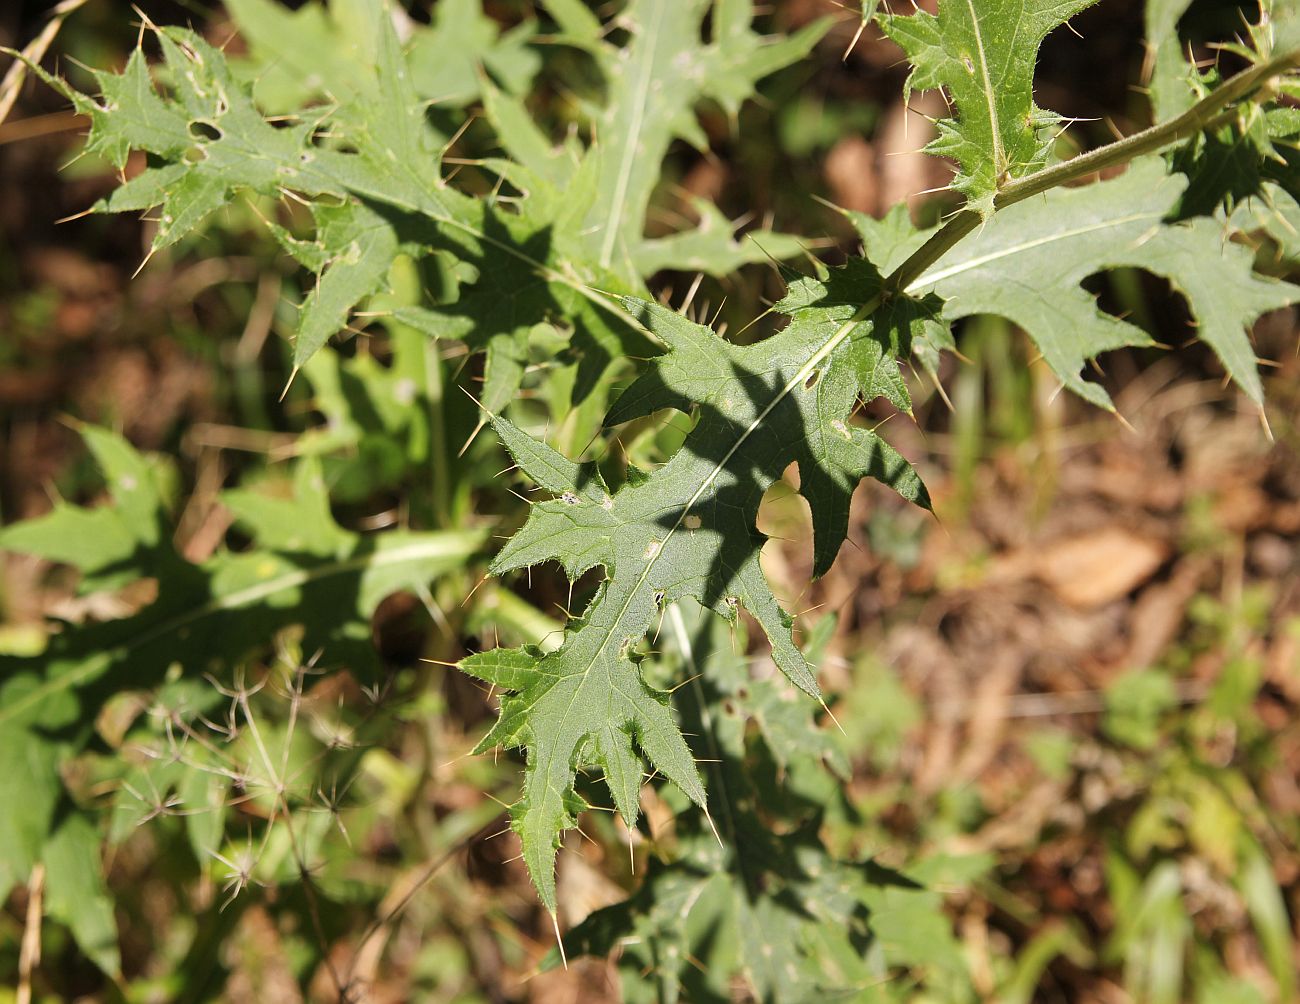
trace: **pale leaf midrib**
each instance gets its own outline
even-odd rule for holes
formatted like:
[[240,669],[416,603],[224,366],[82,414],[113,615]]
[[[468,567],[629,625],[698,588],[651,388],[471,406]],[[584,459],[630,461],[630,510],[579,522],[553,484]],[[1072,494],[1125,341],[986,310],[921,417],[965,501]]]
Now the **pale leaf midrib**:
[[629,184],[636,151],[648,103],[660,26],[665,4],[661,2],[657,5],[655,20],[640,37],[649,39],[642,73],[635,92],[636,98],[633,108],[633,117],[623,149],[612,204],[608,207],[610,215],[605,225],[605,232],[602,242],[600,261],[602,267],[609,267],[625,210],[626,194]]
[[906,292],[911,294],[934,287],[946,280],[994,262],[1059,242],[1129,224],[1151,220],[1160,220],[1164,214],[1157,211],[1146,211],[1127,216],[1101,221],[1097,223],[1051,234],[943,268],[925,273],[906,287]]
[[[858,308],[805,363],[741,434],[729,450],[711,470],[691,497],[668,532],[656,554],[648,560],[634,588],[630,591],[595,655],[582,672],[584,680],[616,634],[628,609],[648,579],[657,561],[667,550],[667,542],[682,525],[686,517],[720,475],[748,439],[789,394],[806,380],[811,374],[879,305],[879,296]],[[942,280],[997,260],[1063,240],[1158,216],[1152,213],[1143,213],[1055,234],[936,272],[925,274],[908,287],[908,292],[934,285]]]
[[993,147],[994,171],[995,180],[1001,175],[1005,168],[1006,155],[1002,145],[995,90],[990,77],[988,61],[979,21],[979,15],[976,10],[974,0],[966,0],[970,13],[986,104],[989,112]]
[[647,560],[644,570],[635,585],[628,593],[623,605],[611,625],[592,659],[583,671],[584,680],[616,633],[633,601],[643,587],[659,558],[666,553],[669,540],[678,531],[693,508],[709,489],[748,439],[795,388],[802,385],[825,359],[835,351],[860,323],[872,314],[880,306],[880,295],[865,303],[829,337],[808,359],[746,428],[708,474],[684,506],[653,557]]

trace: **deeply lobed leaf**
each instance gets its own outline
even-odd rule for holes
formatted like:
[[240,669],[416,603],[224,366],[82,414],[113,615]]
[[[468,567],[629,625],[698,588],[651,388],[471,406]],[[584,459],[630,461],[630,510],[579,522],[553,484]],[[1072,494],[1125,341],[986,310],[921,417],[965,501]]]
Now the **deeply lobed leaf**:
[[[697,266],[664,258],[664,245],[648,262],[643,244],[646,213],[670,143],[680,137],[703,151],[709,146],[695,115],[695,107],[704,97],[715,100],[734,118],[741,104],[753,94],[756,81],[805,56],[830,26],[829,18],[813,22],[786,39],[764,39],[749,27],[753,17],[751,0],[634,0],[620,14],[619,20],[633,35],[625,49],[587,40],[607,80],[609,98],[595,114],[598,138],[590,154],[598,160],[596,195],[585,223],[599,264],[629,281],[639,274],[648,276],[647,265],[693,268]],[[763,260],[763,234],[744,256],[733,250],[730,259]],[[705,17],[712,14],[712,41],[705,45],[700,38]],[[707,257],[710,272],[721,274],[727,262]],[[502,132],[502,142],[511,149],[511,134]],[[767,253],[798,253],[780,246]]]
[[[168,87],[159,92],[138,49],[121,74],[95,73],[102,94],[94,99],[43,73],[92,122],[87,148],[122,168],[131,150],[149,154],[150,166],[94,207],[103,213],[160,209],[153,251],[176,245],[242,192],[276,199],[288,192],[312,205],[315,236],[300,240],[272,222],[271,229],[290,254],[319,277],[300,314],[293,361],[299,369],[339,330],[362,301],[386,288],[396,257],[451,253],[473,277],[453,300],[409,308],[405,321],[436,337],[460,338],[488,354],[484,404],[495,410],[510,401],[523,378],[526,335],[546,320],[570,327],[580,371],[573,393],[580,400],[602,382],[617,358],[654,351],[595,288],[618,293],[642,292],[641,277],[659,269],[703,267],[716,274],[748,261],[802,253],[798,241],[765,231],[743,244],[710,202],[699,205],[700,227],[674,237],[645,240],[643,233],[651,194],[670,143],[680,136],[705,144],[694,114],[697,102],[712,97],[733,114],[760,78],[806,54],[830,23],[816,22],[788,39],[765,39],[750,30],[750,0],[691,0],[685,32],[675,2],[639,0],[623,15],[636,30],[626,49],[599,40],[582,15],[555,16],[584,28],[560,39],[591,51],[609,82],[607,101],[591,111],[598,137],[585,152],[571,142],[557,151],[521,104],[541,61],[530,47],[531,23],[502,35],[474,0],[440,3],[431,27],[414,26],[386,3],[310,5],[292,13],[267,0],[237,0],[231,11],[265,69],[251,85],[222,54],[191,30],[156,29]],[[456,193],[442,179],[441,150],[448,138],[434,126],[425,108],[461,105],[482,97],[505,147],[517,160],[490,165],[525,194],[514,208]],[[288,32],[313,40],[312,58],[304,45],[281,58],[279,40]],[[700,42],[700,27],[715,5],[719,30],[709,46]],[[399,42],[399,24],[412,41]]]
[[910,878],[869,861],[838,859],[826,851],[816,832],[828,805],[837,805],[831,777],[822,801],[779,780],[779,774],[821,756],[838,773],[848,769],[832,735],[817,726],[815,706],[788,693],[778,678],[756,676],[745,653],[743,630],[688,602],[669,608],[664,631],[665,661],[675,663],[688,680],[679,703],[692,746],[706,763],[711,798],[723,839],[718,843],[698,811],[679,810],[672,840],[658,850],[636,892],[628,900],[592,914],[564,939],[569,952],[605,956],[617,952],[625,999],[631,1002],[730,1001],[739,981],[757,1001],[794,1004],[815,995],[843,1000],[886,979],[891,965],[950,964],[960,952],[947,928],[929,929],[920,950],[895,934],[938,908],[938,898]]
[[[497,416],[493,422],[521,470],[558,498],[532,505],[528,522],[503,549],[492,568],[497,573],[550,560],[559,560],[571,578],[599,565],[607,576],[582,618],[571,625],[560,648],[548,654],[528,650],[470,656],[461,668],[507,691],[498,721],[479,747],[524,747],[528,758],[523,794],[512,813],[530,872],[546,907],[555,910],[554,861],[560,833],[573,825],[575,772],[584,763],[601,767],[623,820],[635,823],[642,772],[636,748],[700,806],[706,798],[697,770],[663,695],[643,681],[635,648],[673,602],[692,597],[730,620],[743,605],[767,634],[777,666],[805,694],[819,697],[817,682],[791,636],[792,621],[775,600],[757,560],[763,539],[754,526],[763,494],[794,462],[813,512],[817,572],[827,569],[846,536],[850,494],[863,477],[875,477],[924,507],[929,499],[911,466],[873,433],[848,421],[860,393],[878,394],[875,370],[892,366],[926,316],[926,305],[905,299],[868,322],[857,305],[879,298],[881,277],[867,262],[858,262],[823,281],[802,283],[783,307],[793,315],[789,327],[754,346],[737,346],[663,306],[628,298],[625,305],[669,350],[620,396],[606,420],[617,424],[667,408],[692,412],[697,420],[683,447],[663,467],[610,492],[594,468],[575,465]],[[867,370],[859,364],[867,344],[888,358]]]
[[939,135],[926,150],[955,159],[959,167],[952,186],[966,195],[969,206],[987,217],[993,212],[993,198],[1006,181],[1028,174],[1046,163],[1061,118],[1036,106],[1033,99],[1033,78],[1038,49],[1046,35],[1097,0],[940,0],[936,14],[920,11],[908,16],[880,14],[882,30],[904,49],[912,66],[906,90],[945,89],[955,114],[938,122]]
[[[1159,157],[1138,160],[1122,176],[1082,188],[1056,190],[1001,211],[950,251],[909,287],[913,295],[932,294],[943,300],[943,318],[948,324],[978,313],[1005,317],[1025,329],[1065,387],[1102,408],[1114,409],[1106,390],[1081,376],[1086,362],[1119,347],[1153,345],[1151,337],[1137,325],[1101,311],[1081,282],[1106,269],[1135,267],[1165,278],[1187,299],[1199,338],[1213,349],[1234,381],[1255,403],[1262,403],[1263,391],[1247,327],[1262,314],[1300,301],[1300,287],[1256,274],[1252,251],[1226,239],[1223,224],[1209,217],[1172,221],[1188,182],[1169,174]],[[859,214],[849,214],[869,250],[889,268],[898,264],[925,241],[929,233],[915,231],[899,209],[887,220],[878,222]]]

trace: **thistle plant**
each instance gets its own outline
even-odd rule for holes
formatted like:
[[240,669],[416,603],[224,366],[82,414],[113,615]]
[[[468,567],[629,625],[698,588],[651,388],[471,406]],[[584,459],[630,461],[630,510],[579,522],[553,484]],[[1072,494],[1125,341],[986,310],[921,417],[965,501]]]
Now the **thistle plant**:
[[[1155,125],[1102,147],[1062,157],[1069,121],[1036,103],[1032,85],[1040,43],[1094,0],[940,0],[936,12],[873,15],[912,66],[904,91],[942,90],[950,107],[928,152],[952,161],[955,207],[935,229],[917,229],[903,206],[878,219],[847,211],[864,251],[837,268],[791,269],[767,337],[733,340],[656,300],[654,276],[667,270],[724,275],[752,262],[803,260],[808,242],[765,226],[739,236],[715,203],[695,199],[696,221],[669,235],[645,236],[662,165],[674,141],[709,147],[697,110],[709,102],[732,124],[763,78],[806,57],[830,26],[820,20],[783,39],[760,35],[749,0],[631,0],[607,20],[571,0],[551,0],[506,32],[469,0],[442,0],[426,27],[387,2],[308,4],[293,13],[271,0],[228,0],[249,55],[235,59],[191,29],[149,24],[121,72],[97,71],[89,94],[33,63],[30,67],[90,122],[85,151],[132,175],[91,210],[152,215],[151,254],[187,246],[232,205],[250,205],[273,240],[307,277],[292,336],[290,388],[305,381],[330,421],[294,443],[293,475],[279,493],[235,487],[220,499],[251,546],[194,563],[177,553],[160,471],[115,433],[83,428],[112,502],[92,509],[59,502],[48,516],[0,530],[0,546],[76,567],[83,592],[155,577],[159,596],[125,619],[63,628],[38,656],[0,658],[0,775],[28,777],[23,810],[0,823],[0,891],[73,857],[101,905],[95,806],[62,813],[60,767],[92,744],[97,715],[123,691],[151,691],[160,744],[121,784],[122,821],[185,813],[194,851],[218,865],[227,898],[274,877],[265,862],[279,840],[310,890],[312,849],[347,798],[346,773],[322,783],[311,759],[289,777],[290,750],[314,674],[343,668],[369,687],[382,680],[369,622],[384,597],[407,590],[446,622],[433,590],[445,582],[474,611],[465,565],[487,556],[502,597],[534,567],[555,561],[583,599],[556,635],[509,628],[520,642],[465,654],[458,668],[491,688],[500,710],[476,750],[522,750],[523,781],[509,814],[542,906],[556,916],[555,861],[564,836],[603,788],[628,834],[637,829],[647,774],[661,775],[682,823],[675,857],[657,862],[629,902],[594,915],[565,939],[571,951],[609,952],[626,942],[625,967],[655,969],[654,987],[629,979],[629,999],[724,999],[737,973],[763,1001],[874,987],[894,966],[918,964],[905,950],[867,948],[889,903],[938,914],[937,898],[915,878],[829,854],[816,835],[822,805],[794,805],[776,830],[763,810],[781,797],[752,765],[811,761],[846,770],[827,724],[816,662],[760,567],[759,503],[793,464],[813,522],[813,576],[830,570],[847,536],[850,498],[864,479],[928,510],[931,498],[912,464],[861,418],[862,405],[880,399],[910,415],[909,366],[934,374],[970,315],[998,314],[1026,332],[1063,388],[1109,412],[1113,401],[1085,371],[1105,351],[1155,344],[1143,328],[1101,310],[1083,280],[1110,269],[1137,268],[1169,280],[1229,378],[1263,412],[1263,389],[1248,329],[1260,315],[1300,301],[1300,288],[1259,272],[1251,238],[1294,247],[1300,195],[1293,98],[1300,83],[1300,8],[1291,0],[1265,0],[1225,73],[1186,62],[1173,27],[1185,3],[1150,5]],[[369,533],[340,526],[329,504],[346,480],[336,453],[406,437],[393,476],[400,483],[412,455],[434,464],[433,499],[409,526]],[[472,508],[476,485],[423,423],[451,413],[447,388],[468,355],[479,378],[470,453],[540,492],[514,536],[493,543],[490,526],[515,514]],[[274,742],[261,729],[245,665],[289,634],[315,668],[273,671],[290,709]],[[672,411],[690,427],[663,464],[643,470],[606,449],[622,426],[659,424]],[[570,53],[600,85],[572,96],[568,124],[547,117],[531,99],[552,73],[542,53]],[[67,891],[50,905],[106,972],[115,970],[111,911],[79,916]],[[367,325],[385,326],[398,348],[392,372],[337,354],[336,346]],[[233,842],[220,808],[231,795],[265,802],[274,826]],[[747,617],[781,676],[753,682],[742,657]],[[219,682],[228,713],[192,689],[206,674]],[[467,129],[492,145],[490,156],[458,157]],[[372,406],[365,414],[344,388],[359,379]],[[546,403],[546,423],[521,400],[521,388]],[[320,756],[346,753],[341,734]],[[708,949],[703,975],[686,963]]]

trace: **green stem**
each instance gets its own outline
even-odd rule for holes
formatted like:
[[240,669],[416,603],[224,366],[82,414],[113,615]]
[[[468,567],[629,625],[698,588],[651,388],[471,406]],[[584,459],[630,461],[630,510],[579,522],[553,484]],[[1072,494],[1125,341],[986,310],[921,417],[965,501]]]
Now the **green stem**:
[[[1123,139],[1008,183],[994,197],[994,209],[998,210],[1105,169],[1127,163],[1143,155],[1157,151],[1170,144],[1230,121],[1236,109],[1225,113],[1224,109],[1279,75],[1300,66],[1300,50],[1267,60],[1237,74],[1182,114]],[[976,229],[983,221],[981,214],[973,209],[962,209],[889,275],[883,288],[897,293],[905,290],[960,241]]]

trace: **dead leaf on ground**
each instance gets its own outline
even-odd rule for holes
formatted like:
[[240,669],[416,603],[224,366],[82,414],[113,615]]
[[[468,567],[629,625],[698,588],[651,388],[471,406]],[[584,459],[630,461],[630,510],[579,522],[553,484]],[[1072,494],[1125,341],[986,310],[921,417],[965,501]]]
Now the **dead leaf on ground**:
[[1151,578],[1170,555],[1170,546],[1166,541],[1112,525],[1083,535],[1049,543],[1038,549],[1029,563],[1033,576],[1043,582],[1064,602],[1078,609],[1096,608],[1123,597]]

